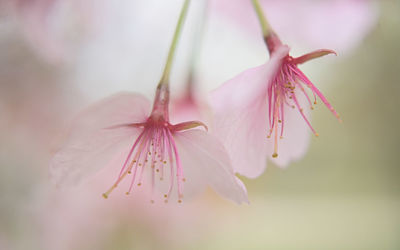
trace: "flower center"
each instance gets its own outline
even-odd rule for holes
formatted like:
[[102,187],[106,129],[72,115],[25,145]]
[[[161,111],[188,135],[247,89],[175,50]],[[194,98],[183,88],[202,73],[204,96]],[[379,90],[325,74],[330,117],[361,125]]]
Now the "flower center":
[[[183,170],[181,166],[177,148],[171,132],[172,125],[162,119],[154,120],[151,115],[145,124],[142,131],[132,146],[115,183],[108,191],[103,194],[103,198],[107,198],[110,194],[126,176],[131,175],[131,181],[127,192],[125,193],[128,195],[132,192],[134,185],[139,187],[143,185],[145,181],[144,176],[145,169],[150,175],[152,195],[154,194],[154,189],[156,182],[156,178],[163,181],[168,174],[169,184],[168,189],[164,195],[164,200],[167,204],[168,199],[171,195],[175,182],[174,178],[176,175],[176,181],[178,197],[178,202],[181,203],[183,196],[183,183],[186,180],[183,175]],[[150,202],[154,203],[153,197]]]
[[[307,101],[311,110],[313,110],[313,104],[317,104],[316,99],[317,95],[324,103],[335,115],[340,121],[339,116],[323,95],[311,82],[298,68],[293,62],[291,57],[287,55],[280,69],[270,83],[268,89],[269,119],[269,130],[267,138],[270,138],[274,133],[274,150],[272,157],[276,158],[278,155],[278,132],[280,139],[283,139],[285,121],[285,117],[284,113],[285,109],[285,105],[294,109],[298,109],[302,117],[315,135],[318,136],[318,134],[313,127],[305,115],[299,100],[299,94],[303,94]],[[304,87],[304,85],[310,89],[313,95],[313,100],[312,102]]]

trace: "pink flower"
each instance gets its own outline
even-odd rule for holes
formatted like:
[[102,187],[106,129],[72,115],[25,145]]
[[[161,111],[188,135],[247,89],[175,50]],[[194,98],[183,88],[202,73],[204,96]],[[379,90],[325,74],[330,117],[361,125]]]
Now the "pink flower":
[[[290,161],[298,159],[306,152],[308,141],[307,126],[317,135],[309,121],[309,110],[316,101],[315,96],[319,97],[326,106],[338,117],[335,111],[323,95],[300,70],[297,65],[318,57],[335,52],[328,50],[319,50],[294,59],[289,54],[289,47],[283,45],[274,34],[267,42],[272,57],[269,62],[256,68],[248,69],[227,82],[211,93],[211,101],[215,114],[215,134],[223,141],[231,156],[234,164],[234,170],[243,175],[253,178],[259,176],[264,170],[266,166],[266,155],[272,156],[274,162],[281,166],[287,165]],[[309,88],[314,96],[313,102],[306,92],[305,87]],[[273,137],[267,141],[267,137]]]
[[209,185],[221,195],[238,203],[247,202],[247,195],[244,187],[240,180],[234,175],[231,166],[230,159],[221,143],[205,131],[196,127],[207,127],[202,123],[197,121],[185,122],[173,125],[169,121],[168,107],[169,93],[165,85],[159,85],[152,111],[149,116],[149,102],[138,94],[122,93],[108,98],[93,106],[79,116],[72,130],[67,143],[54,157],[51,163],[51,174],[54,181],[59,185],[74,185],[98,171],[113,160],[125,157],[117,178],[110,188],[103,195],[106,199],[117,186],[122,185],[122,180],[130,178],[127,188],[127,194],[149,182],[152,192],[155,187],[164,193],[165,202],[175,196],[180,203],[183,195],[188,196],[197,193]]

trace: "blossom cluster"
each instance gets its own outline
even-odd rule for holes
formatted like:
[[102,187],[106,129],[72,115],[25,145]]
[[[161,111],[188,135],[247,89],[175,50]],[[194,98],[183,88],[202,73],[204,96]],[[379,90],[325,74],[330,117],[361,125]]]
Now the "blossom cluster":
[[321,92],[297,66],[310,60],[331,54],[337,54],[332,50],[322,49],[297,57],[293,57],[288,46],[282,42],[275,31],[265,25],[260,17],[263,30],[263,38],[270,56],[267,62],[257,67],[248,69],[229,80],[203,98],[195,94],[193,88],[188,88],[187,95],[181,100],[173,100],[170,109],[169,73],[177,39],[186,13],[189,1],[185,1],[163,75],[157,87],[153,104],[146,98],[138,94],[125,92],[116,94],[93,105],[82,112],[75,121],[70,131],[67,141],[53,157],[50,164],[51,177],[58,186],[67,186],[76,185],[105,167],[120,166],[114,179],[102,195],[106,199],[119,186],[125,186],[127,196],[139,189],[149,188],[152,203],[161,200],[166,203],[170,201],[182,202],[184,198],[197,194],[209,186],[222,196],[238,203],[248,202],[246,188],[237,174],[250,178],[255,178],[261,175],[265,169],[268,157],[279,166],[285,166],[303,156],[307,149],[310,131],[318,136],[310,121],[310,113],[318,99],[340,120],[339,115]]

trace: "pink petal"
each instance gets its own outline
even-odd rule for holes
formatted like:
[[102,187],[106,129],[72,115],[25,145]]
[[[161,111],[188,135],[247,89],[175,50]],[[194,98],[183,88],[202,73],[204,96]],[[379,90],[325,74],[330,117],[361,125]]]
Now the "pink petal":
[[125,152],[137,137],[140,130],[134,127],[121,127],[112,129],[108,128],[119,124],[136,123],[144,121],[150,109],[150,104],[148,100],[139,95],[131,93],[119,93],[103,100],[85,110],[81,113],[73,124],[66,143],[55,155],[50,164],[50,174],[52,179],[56,184],[61,186],[78,184],[83,179],[93,174],[108,164],[113,158],[118,157],[120,152]]
[[[268,155],[273,162],[279,166],[283,167],[287,166],[291,162],[300,159],[306,152],[308,148],[310,137],[311,131],[307,124],[301,115],[300,111],[296,108],[294,109],[287,105],[285,105],[284,109],[284,120],[285,126],[284,130],[283,139],[279,139],[278,143],[279,147],[278,152],[278,158],[272,158],[271,156],[273,153],[273,138],[269,139]],[[303,109],[303,113],[307,118],[310,122],[310,107],[309,103],[305,97],[300,90],[296,89],[296,96],[300,105]]]
[[203,123],[199,121],[190,121],[188,122],[184,122],[177,124],[173,125],[173,130],[175,131],[179,131],[186,130],[198,127],[202,127],[207,131],[208,131],[208,127]]
[[210,122],[212,114],[211,113],[210,108],[207,103],[203,102],[205,98],[199,95],[199,97],[195,96],[189,98],[185,96],[178,98],[174,98],[171,103],[170,110],[170,120],[172,124],[182,123],[188,121],[201,121],[207,124]]
[[171,104],[170,120],[172,124],[180,123],[193,120],[202,120],[202,113],[200,109],[200,106],[194,101],[196,100],[191,100],[187,98],[174,98]]
[[267,145],[268,113],[267,108],[267,89],[269,80],[280,66],[282,58],[288,54],[289,48],[285,46],[281,46],[268,63],[245,71],[225,83],[220,87],[211,93],[210,102],[215,114],[215,120],[213,132],[225,146],[232,160],[234,171],[250,178],[254,178],[260,175],[264,170],[266,166]]
[[203,190],[207,184],[210,186],[218,193],[222,196],[238,203],[248,202],[246,190],[241,182],[234,174],[231,165],[230,159],[223,145],[213,136],[202,130],[195,129],[182,132],[178,132],[174,134],[179,154],[184,171],[184,176],[187,179],[184,186],[184,192],[185,196],[192,195]]
[[293,58],[293,63],[297,65],[297,64],[301,64],[306,62],[326,55],[331,54],[337,55],[335,51],[326,49],[320,49],[306,54],[296,58]]

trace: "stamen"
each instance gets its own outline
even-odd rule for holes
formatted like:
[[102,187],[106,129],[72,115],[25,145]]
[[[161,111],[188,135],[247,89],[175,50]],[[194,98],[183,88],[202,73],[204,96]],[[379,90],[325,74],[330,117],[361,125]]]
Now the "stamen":
[[[168,140],[166,138],[166,133],[164,129],[163,128],[161,135],[161,139],[160,143],[162,147],[161,146],[161,150],[162,158],[165,159],[166,157],[166,149],[169,147],[167,146]],[[165,166],[161,164],[160,169],[160,180],[163,180],[164,178],[164,170]],[[166,162],[164,159],[164,164],[166,164]],[[169,166],[172,167],[172,166],[173,165]]]
[[301,84],[302,83],[297,82],[296,83],[300,88],[303,93],[306,97],[307,100],[309,104],[311,109],[313,109],[312,103],[308,95],[305,90]]
[[[136,163],[136,164],[132,178],[131,183],[128,190],[127,194],[129,194],[131,191],[133,187],[135,181],[137,170],[137,168],[138,164],[136,160],[133,160],[130,165],[128,169],[128,174],[131,173],[131,170],[134,164]],[[138,157],[138,153],[137,151],[135,158]]]
[[319,90],[319,89],[315,87],[312,83],[301,71],[297,69],[298,70],[294,70],[295,74],[298,76],[301,81],[308,85],[311,90],[319,97],[326,106],[336,117],[339,121],[340,122],[342,122],[339,115],[333,107],[325,97]]
[[274,153],[272,155],[273,159],[274,158],[278,157],[277,150],[278,152],[278,141],[277,137],[278,137],[277,127],[278,127],[276,123],[275,125],[275,133],[274,148]]
[[301,108],[299,103],[295,95],[293,96],[295,104],[300,112],[301,115],[307,124],[315,135],[318,136],[318,134],[314,129],[311,124],[308,120],[304,113],[302,108]]
[[144,133],[143,131],[138,137],[134,143],[128,154],[128,155],[121,170],[119,174],[119,176],[120,178],[122,174],[131,156],[134,151],[134,150],[141,139]]
[[[118,185],[125,177],[130,171],[134,162],[136,162],[134,159],[126,171],[122,173],[122,176],[121,173],[112,187],[111,187],[104,193],[101,195],[105,198],[108,198],[109,195]],[[142,140],[141,141],[143,134],[144,136],[144,132],[142,132],[136,141],[133,147],[131,148],[135,149],[140,140],[141,142],[138,151],[139,152],[141,152],[143,147],[143,144],[146,139]],[[126,161],[125,162],[122,170],[125,169],[127,161],[131,156],[133,152],[133,150],[131,150]],[[137,153],[135,157],[136,159],[137,155]]]
[[272,128],[271,131],[272,134],[272,130],[274,130],[274,151],[272,155],[273,158],[275,158],[279,155],[277,154],[278,148],[278,129],[279,115],[280,99],[279,94],[279,90],[277,94],[276,92],[277,97],[274,103],[274,107],[273,124],[273,129]]
[[170,131],[168,129],[168,135],[174,154],[176,162],[177,176],[178,195],[179,196],[183,196],[183,185],[181,180],[184,178],[183,175],[183,169],[181,166],[180,160],[176,144]]
[[[136,178],[137,170],[139,166],[143,166],[139,162],[141,158],[142,152],[146,145],[147,140],[150,138],[151,134],[152,133],[148,132],[146,137],[143,142],[142,142],[138,151],[137,150],[135,157],[133,158],[138,160],[133,160],[128,169],[129,171],[130,172],[134,164],[135,164],[134,174],[133,174],[132,178],[128,191],[130,193],[132,189]],[[139,183],[138,186],[140,186]],[[146,163],[146,160],[145,161]]]
[[174,181],[174,170],[173,165],[174,167],[173,160],[174,159],[173,157],[171,141],[167,139],[168,133],[168,131],[164,130],[166,138],[167,146],[169,160],[170,166],[170,184],[168,192],[168,197],[172,196],[171,195],[172,190]]
[[[164,202],[167,203],[175,184],[177,185],[178,201],[180,203],[182,202],[183,194],[183,184],[186,180],[183,175],[183,169],[180,160],[177,147],[169,127],[159,126],[150,126],[145,128],[143,132],[138,137],[129,152],[116,181],[107,191],[102,194],[103,198],[108,198],[110,194],[126,176],[132,174],[129,189],[124,193],[128,195],[132,193],[133,185],[142,186],[144,180],[145,168],[152,172],[145,172],[151,175],[152,198],[149,202],[154,203],[155,199],[153,199],[154,193],[156,173],[160,173],[160,180],[163,180],[164,168],[169,166],[170,174],[169,187],[167,192],[164,196]],[[176,173],[176,183],[174,177]]]
[[154,196],[155,178],[155,167],[156,161],[155,162],[156,155],[157,146],[158,148],[160,145],[159,141],[160,139],[160,133],[161,133],[160,129],[157,129],[155,134],[156,138],[156,142],[154,146],[152,147],[153,153],[152,157],[151,174],[151,195]]

